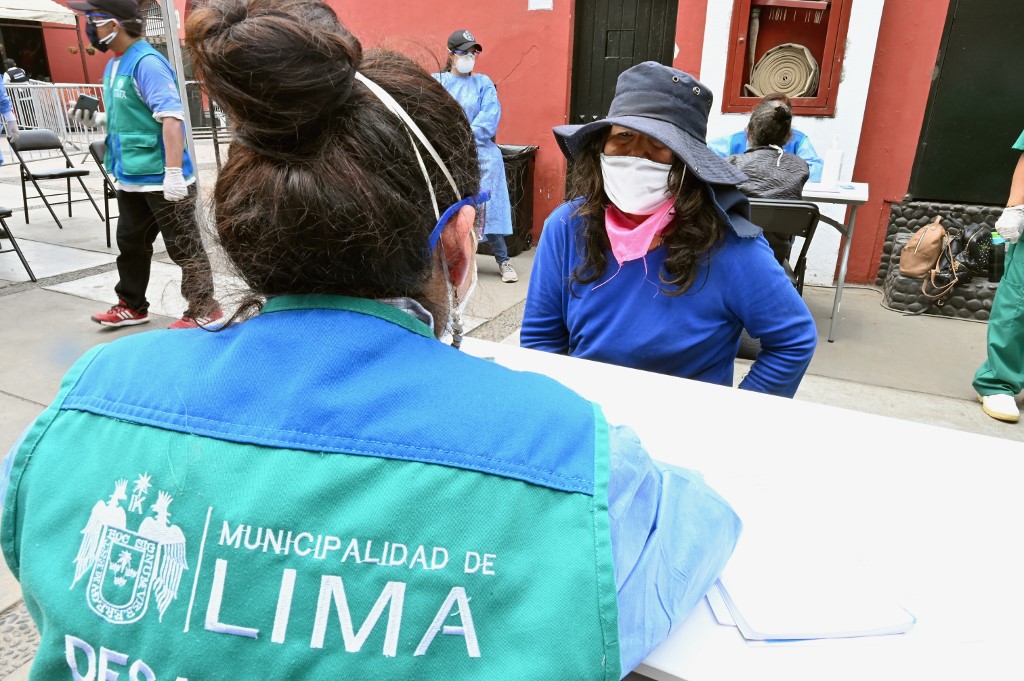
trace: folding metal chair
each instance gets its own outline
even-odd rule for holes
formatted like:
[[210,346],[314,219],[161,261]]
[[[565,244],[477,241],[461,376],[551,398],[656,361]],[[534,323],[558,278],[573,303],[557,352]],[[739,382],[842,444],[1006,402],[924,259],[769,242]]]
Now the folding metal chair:
[[806,201],[750,198],[751,222],[761,227],[767,233],[802,237],[804,241],[795,266],[791,265],[787,259],[781,263],[798,292],[802,295],[807,253],[819,219],[819,210],[816,204]]
[[27,272],[32,282],[36,282],[37,280],[5,219],[12,216],[12,211],[4,207],[0,207],[0,241],[7,239],[11,242],[11,248],[0,248],[0,253],[16,252]]
[[[75,167],[60,140],[53,131],[47,129],[23,130],[16,141],[8,141],[20,164],[25,222],[29,223],[27,187],[28,182],[32,183],[38,195],[46,206],[59,228],[63,229],[63,225],[57,217],[48,198],[60,196],[64,193],[46,194],[39,185],[39,181],[65,179],[67,183],[67,199],[57,204],[68,203],[68,216],[72,217],[72,204],[83,199],[71,200],[71,178],[76,178],[101,219],[105,218],[81,178],[90,174],[89,170]],[[27,164],[60,157],[55,155],[44,159],[25,159],[24,153],[37,151],[58,151],[65,161],[65,167],[38,171],[31,170]]]
[[90,142],[89,147],[90,153],[101,173],[103,180],[104,206],[104,216],[106,228],[106,239],[108,248],[111,247],[110,208],[110,199],[117,199],[117,192],[112,180],[106,171],[105,166],[106,145],[104,140]]
[[[780,263],[801,297],[803,288],[806,265],[806,256],[820,216],[817,205],[808,201],[792,200],[750,198],[751,222],[759,226],[768,234],[803,237],[804,241],[795,266],[791,265],[788,258],[781,258]],[[751,337],[744,328],[742,332],[737,358],[754,360],[760,351],[760,340]]]

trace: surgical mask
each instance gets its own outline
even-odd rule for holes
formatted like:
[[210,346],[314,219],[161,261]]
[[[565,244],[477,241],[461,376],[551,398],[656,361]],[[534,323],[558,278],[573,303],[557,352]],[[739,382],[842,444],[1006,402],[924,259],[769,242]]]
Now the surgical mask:
[[659,163],[643,158],[627,156],[611,156],[600,154],[604,190],[610,201],[623,212],[635,215],[650,215],[673,194],[668,187],[668,182],[671,165]]
[[103,25],[116,21],[111,18],[108,19],[95,22],[91,21],[86,21],[86,33],[92,46],[101,52],[105,52],[109,50],[109,44],[118,36],[118,31],[114,30],[104,38],[101,39],[98,35],[97,27]]
[[455,61],[455,67],[458,72],[464,74],[468,74],[473,71],[475,64],[475,55],[471,54],[458,56]]

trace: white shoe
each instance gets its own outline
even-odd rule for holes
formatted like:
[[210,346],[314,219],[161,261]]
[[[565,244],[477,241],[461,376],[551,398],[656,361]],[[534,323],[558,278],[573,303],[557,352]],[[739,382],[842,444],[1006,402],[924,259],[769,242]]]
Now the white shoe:
[[1019,421],[1020,416],[1020,412],[1013,395],[1005,394],[992,394],[994,395],[979,396],[984,412],[991,417],[1002,421],[1015,423]]
[[510,261],[506,261],[498,265],[502,280],[505,283],[514,283],[518,281],[518,276]]

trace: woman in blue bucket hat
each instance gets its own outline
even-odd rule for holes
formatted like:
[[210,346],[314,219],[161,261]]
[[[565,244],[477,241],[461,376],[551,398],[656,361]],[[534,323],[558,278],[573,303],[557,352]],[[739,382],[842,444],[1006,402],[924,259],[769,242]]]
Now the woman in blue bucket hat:
[[714,95],[688,73],[648,61],[620,74],[608,118],[586,124],[555,127],[556,140],[569,160],[569,199],[547,218],[533,268],[521,336],[523,346],[724,385],[733,384],[733,369],[742,328],[761,341],[761,350],[739,387],[792,398],[808,366],[816,344],[816,330],[810,312],[774,258],[760,228],[750,222],[748,199],[735,187],[747,177],[706,148],[706,128]]

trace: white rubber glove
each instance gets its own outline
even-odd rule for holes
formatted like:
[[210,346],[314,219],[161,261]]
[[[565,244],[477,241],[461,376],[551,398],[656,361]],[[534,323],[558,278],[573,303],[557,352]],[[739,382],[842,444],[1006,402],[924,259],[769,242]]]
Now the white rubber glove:
[[11,118],[5,121],[7,134],[9,141],[15,144],[20,134],[20,129],[15,119]]
[[70,117],[85,127],[102,129],[106,129],[106,114],[102,112],[93,112],[89,110],[74,108],[68,112]]
[[1016,243],[1021,235],[1022,229],[1024,229],[1024,205],[1018,205],[1005,208],[1000,217],[995,224],[996,229],[1001,236],[1009,243]]
[[163,188],[164,198],[169,201],[174,202],[180,201],[188,197],[188,191],[183,174],[182,169],[174,167],[165,167],[164,172]]

